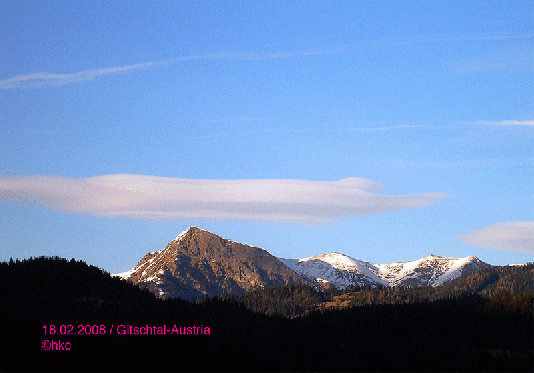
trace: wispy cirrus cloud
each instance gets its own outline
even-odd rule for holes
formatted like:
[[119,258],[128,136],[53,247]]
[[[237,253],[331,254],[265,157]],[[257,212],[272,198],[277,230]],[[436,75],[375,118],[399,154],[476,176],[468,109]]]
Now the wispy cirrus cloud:
[[107,217],[122,217],[153,220],[169,220],[192,219],[218,220],[287,221],[309,224],[319,224],[328,223],[342,217],[385,213],[391,211],[428,206],[447,196],[441,193],[426,193],[406,195],[382,195],[374,192],[381,187],[379,183],[361,178],[349,178],[336,181],[317,181],[282,179],[216,180],[186,179],[140,175],[122,174],[101,176],[78,179],[49,176],[20,176],[0,178],[0,202],[14,202],[31,203],[59,211]]
[[[37,88],[84,82],[103,76],[174,64],[187,61],[202,60],[258,60],[277,59],[337,53],[351,49],[374,47],[386,47],[442,42],[492,41],[532,38],[532,35],[518,34],[492,35],[475,34],[457,35],[445,35],[441,34],[427,35],[421,35],[375,40],[364,40],[350,44],[346,44],[330,48],[321,48],[265,53],[216,53],[184,56],[171,59],[104,68],[95,68],[72,73],[54,73],[46,72],[30,73],[0,80],[0,89],[14,89]],[[489,63],[485,60],[474,59],[458,61],[452,65],[453,69],[460,71],[468,71],[480,69],[481,63],[485,69]],[[520,58],[505,59],[504,64],[524,65],[525,63],[530,66],[530,55],[519,54]],[[493,65],[502,65],[503,57],[496,57],[491,61],[498,60]]]
[[516,221],[512,222],[506,222],[494,224],[474,231],[466,234],[458,238],[461,242],[470,245],[488,249],[529,254],[534,254],[534,221]]
[[501,121],[487,121],[467,122],[464,123],[468,124],[482,125],[495,126],[534,126],[534,120],[503,120]]
[[416,44],[438,43],[453,42],[473,42],[496,41],[507,41],[533,38],[533,35],[529,34],[420,34],[418,35],[413,35],[402,37],[370,41],[364,43],[368,45],[387,45],[396,46]]
[[470,169],[493,168],[526,167],[534,166],[534,159],[531,157],[516,157],[514,158],[496,158],[482,159],[460,160],[399,160],[386,160],[377,162],[377,166],[388,167],[419,168],[448,169],[455,169],[459,168]]
[[26,74],[7,79],[0,80],[0,89],[5,89],[38,88],[46,86],[52,86],[82,82],[94,79],[100,76],[142,69],[157,66],[169,64],[169,62],[164,61],[162,62],[153,62],[136,64],[124,66],[86,70],[74,73],[64,73],[60,74],[56,73],[46,73],[46,72]]
[[43,72],[26,74],[2,80],[0,80],[0,89],[12,89],[39,88],[43,87],[77,83],[88,81],[102,76],[134,71],[151,68],[159,66],[165,66],[187,61],[216,60],[257,60],[276,59],[335,53],[341,51],[343,47],[328,49],[312,49],[270,53],[221,53],[194,55],[181,57],[159,61],[140,63],[114,67],[90,69],[72,73],[53,73]]
[[[534,59],[532,58],[534,51],[531,44],[523,45],[506,45],[487,53],[477,56],[472,56],[458,59],[449,63],[449,68],[453,71],[460,74],[473,73],[488,73],[511,72],[529,72],[534,71]],[[534,38],[531,34],[530,39]]]

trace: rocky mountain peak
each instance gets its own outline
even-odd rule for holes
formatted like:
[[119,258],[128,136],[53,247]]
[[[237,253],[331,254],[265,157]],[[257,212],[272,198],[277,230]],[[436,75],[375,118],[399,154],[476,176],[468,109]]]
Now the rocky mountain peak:
[[214,235],[214,233],[208,231],[194,226],[190,226],[190,227],[182,232],[178,235],[177,235],[173,241],[178,241],[186,237],[188,237],[197,234],[205,234],[205,233]]
[[227,293],[238,294],[251,289],[277,285],[300,283],[305,282],[302,278],[287,267],[276,258],[263,249],[225,239],[211,232],[195,227],[189,227],[168,244],[164,249],[145,255],[137,265],[130,271],[123,273],[121,277],[126,278],[133,282],[149,289],[162,297],[178,297],[190,300]]

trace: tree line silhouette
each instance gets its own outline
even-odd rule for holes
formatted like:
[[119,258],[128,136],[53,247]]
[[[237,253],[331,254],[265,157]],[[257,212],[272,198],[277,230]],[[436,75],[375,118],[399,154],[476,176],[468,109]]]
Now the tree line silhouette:
[[[124,371],[181,371],[286,371],[290,370],[409,371],[527,371],[532,369],[533,333],[533,295],[528,287],[513,284],[514,275],[519,283],[532,277],[532,267],[502,268],[467,279],[460,280],[449,289],[389,289],[351,288],[344,292],[319,292],[304,286],[270,288],[260,292],[250,292],[248,301],[235,297],[216,297],[194,302],[177,299],[159,299],[152,294],[84,262],[56,257],[40,257],[0,263],[1,309],[2,319],[1,338],[5,343],[2,369],[8,371]],[[127,325],[210,326],[211,334],[186,336],[44,335],[42,325],[80,325]],[[313,305],[331,302],[342,296],[353,296],[362,293],[362,306],[320,308]],[[71,351],[43,351],[41,343],[45,339],[70,341]]]
[[[369,285],[361,286],[351,285],[342,290],[331,289],[324,291],[320,291],[310,286],[300,285],[278,286],[251,291],[238,295],[227,294],[220,297],[222,299],[232,300],[243,304],[248,308],[258,313],[269,315],[280,315],[291,317],[306,315],[313,311],[329,309],[339,309],[349,307],[382,304],[396,304],[430,302],[447,299],[453,299],[466,295],[472,295],[476,294],[492,300],[496,296],[502,297],[503,292],[511,299],[511,303],[521,303],[524,297],[532,297],[534,293],[534,263],[529,263],[521,266],[496,266],[474,272],[465,277],[460,278],[451,284],[445,286],[427,287],[389,287],[379,286],[373,287]],[[517,302],[512,299],[518,298]]]

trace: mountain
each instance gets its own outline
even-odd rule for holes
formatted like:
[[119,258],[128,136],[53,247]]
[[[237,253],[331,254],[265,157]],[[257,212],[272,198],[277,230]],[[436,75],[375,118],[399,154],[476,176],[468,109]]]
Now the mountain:
[[278,258],[280,260],[299,274],[306,278],[314,279],[324,287],[344,288],[349,285],[383,285],[387,287],[388,283],[377,275],[378,270],[376,265],[351,258],[343,254],[333,252],[301,259],[290,259]]
[[361,261],[339,253],[332,252],[302,259],[279,259],[303,277],[314,279],[325,286],[329,284],[338,289],[343,289],[349,285],[394,286],[414,287],[419,286],[436,286],[446,284],[458,278],[469,274],[477,270],[490,267],[490,265],[473,256],[462,258],[451,258],[441,257],[433,254],[417,260],[405,262],[399,262],[387,264],[377,264]]
[[304,279],[268,252],[259,248],[225,239],[215,234],[196,227],[191,227],[180,234],[163,249],[158,251],[146,254],[132,270],[117,275],[150,290],[162,298],[180,298],[191,300],[228,293],[239,294],[249,289],[288,284],[296,284],[305,283]]
[[180,234],[163,249],[146,254],[132,270],[117,275],[153,292],[161,298],[180,298],[191,300],[226,294],[240,294],[248,290],[288,284],[309,284],[320,289],[334,288],[341,289],[351,285],[390,286],[403,286],[407,287],[443,285],[477,270],[491,266],[473,256],[462,258],[448,258],[432,255],[414,261],[385,264],[377,264],[361,261],[339,253],[328,253],[301,259],[290,259],[278,258],[260,248],[225,239],[215,234],[196,227],[191,227]]
[[381,265],[378,265],[380,276],[386,280],[390,286],[403,286],[407,287],[424,286],[433,286],[446,285],[452,281],[465,276],[479,270],[491,267],[492,266],[480,260],[474,256],[470,256],[462,258],[451,258],[443,257],[432,254],[418,260]]

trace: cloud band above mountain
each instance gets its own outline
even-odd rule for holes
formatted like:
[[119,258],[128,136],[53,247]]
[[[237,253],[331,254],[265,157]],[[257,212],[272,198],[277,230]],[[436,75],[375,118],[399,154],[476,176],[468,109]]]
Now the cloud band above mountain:
[[529,254],[534,254],[534,221],[517,221],[515,222],[507,222],[495,224],[476,230],[459,237],[459,240],[469,245],[481,247],[489,249]]
[[342,217],[385,213],[403,209],[429,206],[448,195],[437,193],[425,193],[406,195],[382,195],[374,192],[382,186],[375,181],[359,178],[349,178],[336,181],[316,181],[281,179],[221,180],[184,179],[141,175],[122,174],[92,177],[79,179],[49,176],[20,176],[0,178],[0,202],[16,202],[31,203],[60,211],[107,217],[120,217],[161,220],[196,219],[219,220],[290,221],[311,224],[327,223]]

